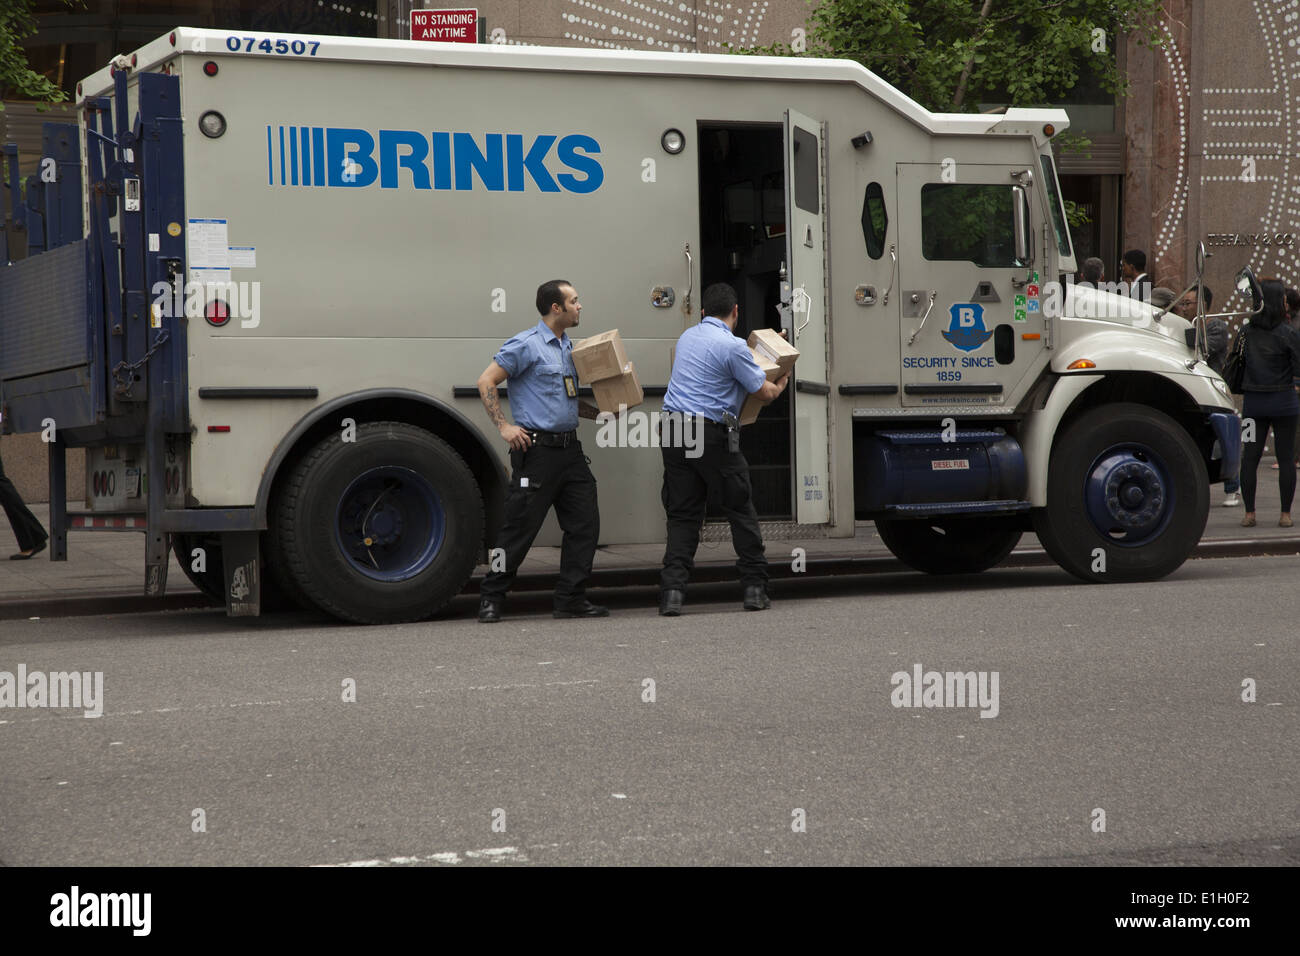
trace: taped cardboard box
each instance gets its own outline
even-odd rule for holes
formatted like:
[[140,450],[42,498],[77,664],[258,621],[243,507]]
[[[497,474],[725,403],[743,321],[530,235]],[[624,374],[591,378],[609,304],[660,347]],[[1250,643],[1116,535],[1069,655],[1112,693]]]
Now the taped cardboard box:
[[591,384],[622,375],[629,360],[618,329],[613,329],[578,341],[573,345],[572,358],[581,384]]
[[643,390],[638,380],[634,364],[628,361],[623,367],[620,374],[591,383],[597,407],[603,412],[617,413],[621,404],[630,408],[642,403],[644,398]]
[[[742,426],[752,424],[757,418],[761,409],[771,403],[760,401],[758,393],[752,393],[746,397],[740,411],[739,422]],[[761,353],[751,347],[751,353],[755,360],[766,376],[767,381],[773,382],[787,373],[777,364],[769,360]]]
[[750,334],[747,343],[755,355],[777,365],[786,373],[792,370],[800,352],[776,331],[769,329],[757,329]]

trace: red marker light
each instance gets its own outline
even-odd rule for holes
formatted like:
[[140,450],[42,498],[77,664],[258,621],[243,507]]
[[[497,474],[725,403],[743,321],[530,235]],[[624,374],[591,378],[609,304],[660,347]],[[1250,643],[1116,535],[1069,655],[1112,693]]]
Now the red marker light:
[[169,35],[169,40],[171,45],[174,46],[176,45],[176,35],[174,31]]
[[205,320],[214,327],[222,327],[228,323],[230,317],[227,303],[218,297],[207,303],[205,307]]
[[210,433],[228,433],[232,429],[227,425],[209,425],[206,430]]
[[204,73],[209,77],[216,76],[218,72],[218,64],[214,61],[206,61],[203,66]]

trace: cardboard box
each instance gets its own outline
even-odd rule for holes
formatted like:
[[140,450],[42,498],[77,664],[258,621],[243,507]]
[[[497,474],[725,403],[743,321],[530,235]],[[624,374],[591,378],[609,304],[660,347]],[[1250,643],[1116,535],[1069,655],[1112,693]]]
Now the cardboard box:
[[634,364],[627,361],[620,374],[591,383],[597,407],[604,412],[618,413],[620,403],[630,408],[643,402],[644,396],[642,388],[637,377]]
[[792,370],[800,352],[776,331],[769,329],[760,329],[752,332],[746,342],[755,354],[779,366],[785,373]]
[[581,383],[590,384],[622,375],[629,361],[618,328],[577,341],[572,348],[572,358]]
[[[739,416],[739,422],[742,426],[752,424],[757,418],[761,409],[770,403],[761,401],[756,392],[747,396],[742,405]],[[769,382],[773,382],[786,374],[780,365],[768,360],[765,355],[752,348],[751,353],[759,366],[764,372]]]

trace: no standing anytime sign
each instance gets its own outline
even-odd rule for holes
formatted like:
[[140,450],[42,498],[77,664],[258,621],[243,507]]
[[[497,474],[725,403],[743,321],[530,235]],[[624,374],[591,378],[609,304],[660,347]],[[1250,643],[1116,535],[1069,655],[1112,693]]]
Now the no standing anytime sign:
[[475,7],[461,9],[428,9],[411,11],[410,39],[431,41],[476,43],[478,39],[478,11]]

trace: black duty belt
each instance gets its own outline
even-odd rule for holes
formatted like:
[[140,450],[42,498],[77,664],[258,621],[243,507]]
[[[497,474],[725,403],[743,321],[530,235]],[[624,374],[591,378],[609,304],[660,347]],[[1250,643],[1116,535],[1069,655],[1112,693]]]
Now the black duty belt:
[[551,432],[536,430],[528,431],[534,442],[543,446],[564,448],[573,443],[577,443],[577,430],[562,432]]

